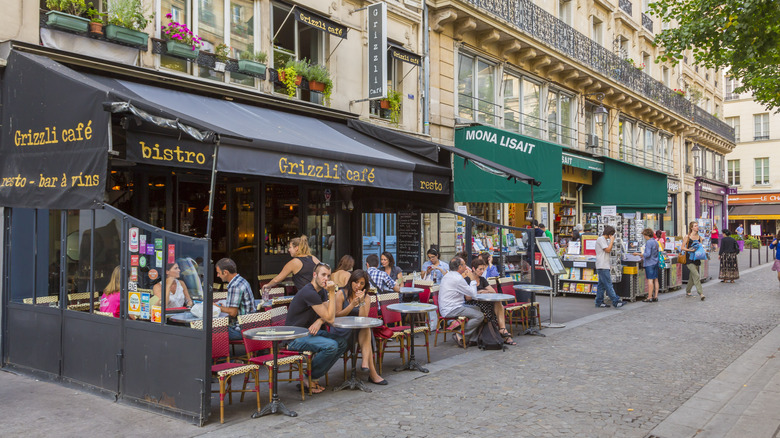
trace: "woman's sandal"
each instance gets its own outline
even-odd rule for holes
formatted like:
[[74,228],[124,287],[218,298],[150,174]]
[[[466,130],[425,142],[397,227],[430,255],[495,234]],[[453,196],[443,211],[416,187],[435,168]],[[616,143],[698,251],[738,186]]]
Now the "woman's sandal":
[[[313,394],[318,394],[323,392],[326,388],[318,384],[320,383],[312,382],[312,385],[310,389],[308,385],[304,385],[304,391]],[[300,389],[300,384],[299,384],[295,386],[299,389]]]
[[465,344],[465,340],[457,334],[453,334],[453,337],[455,342],[457,346],[463,348]]
[[504,344],[507,345],[517,345],[517,343],[513,341],[511,337],[508,337],[504,339]]
[[511,338],[511,335],[506,328],[502,328],[504,329],[499,329],[499,334],[504,338]]
[[653,302],[653,300],[649,298],[648,299],[644,299],[643,302]]

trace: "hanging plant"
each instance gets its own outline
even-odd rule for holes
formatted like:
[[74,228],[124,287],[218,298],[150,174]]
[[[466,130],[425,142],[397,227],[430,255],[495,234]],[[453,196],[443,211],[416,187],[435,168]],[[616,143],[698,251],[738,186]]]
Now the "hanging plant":
[[396,125],[400,124],[399,123],[399,119],[401,103],[401,93],[396,91],[392,89],[388,89],[387,100],[389,104],[390,113],[390,121]]
[[296,81],[298,76],[294,66],[285,67],[282,71],[285,74],[280,78],[283,84],[285,85],[288,96],[291,98],[295,96],[297,88]]

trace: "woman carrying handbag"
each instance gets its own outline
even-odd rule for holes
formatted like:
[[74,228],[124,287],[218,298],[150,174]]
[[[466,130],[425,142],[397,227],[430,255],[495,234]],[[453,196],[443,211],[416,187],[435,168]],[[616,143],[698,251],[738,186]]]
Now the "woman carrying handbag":
[[738,244],[734,238],[730,237],[728,230],[724,229],[719,252],[720,263],[719,274],[719,279],[723,282],[734,282],[734,280],[739,279],[738,259],[737,256],[739,252]]
[[703,302],[706,297],[704,296],[700,277],[700,260],[693,260],[696,249],[701,246],[701,238],[698,232],[699,227],[697,221],[692,221],[689,225],[687,234],[683,240],[681,250],[686,252],[687,258],[686,265],[689,271],[689,277],[686,289],[686,296],[692,296],[691,291],[695,285],[700,298]]

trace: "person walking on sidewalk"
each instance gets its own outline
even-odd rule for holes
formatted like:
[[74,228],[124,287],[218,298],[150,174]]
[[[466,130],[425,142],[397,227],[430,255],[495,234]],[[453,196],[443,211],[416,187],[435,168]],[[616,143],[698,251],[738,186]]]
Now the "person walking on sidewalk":
[[730,237],[728,229],[724,229],[719,252],[720,263],[719,274],[719,279],[723,282],[734,282],[734,280],[739,279],[738,259],[737,256],[739,252],[738,244],[734,238]]
[[686,296],[692,296],[691,292],[694,285],[697,289],[697,292],[703,302],[706,297],[704,296],[701,281],[699,268],[701,263],[700,260],[692,260],[696,244],[701,245],[702,240],[698,232],[699,228],[697,220],[689,223],[688,233],[683,240],[681,249],[687,253],[687,260],[686,265],[689,271],[689,277],[686,289]]
[[778,280],[780,281],[780,243],[779,245],[780,239],[780,230],[775,237],[775,238],[771,243],[769,247],[775,250],[775,259],[772,267],[772,271],[777,271]]
[[654,238],[654,234],[652,228],[645,228],[642,233],[645,243],[644,253],[634,253],[634,256],[643,256],[643,264],[646,275],[646,288],[648,295],[644,302],[658,302],[659,283],[658,279],[659,275],[659,247],[658,243]]
[[615,228],[609,225],[604,227],[603,234],[596,241],[596,269],[598,276],[598,280],[596,298],[595,304],[597,308],[606,308],[610,306],[604,303],[604,293],[606,289],[606,292],[615,308],[621,308],[624,304],[616,294],[612,283],[610,271],[611,267],[611,260],[610,256],[615,240]]
[[[718,251],[718,250],[720,243],[720,239],[719,230],[717,226],[717,224],[713,223],[713,227],[710,234],[711,246],[712,251]],[[728,235],[728,233],[724,233],[724,236]]]

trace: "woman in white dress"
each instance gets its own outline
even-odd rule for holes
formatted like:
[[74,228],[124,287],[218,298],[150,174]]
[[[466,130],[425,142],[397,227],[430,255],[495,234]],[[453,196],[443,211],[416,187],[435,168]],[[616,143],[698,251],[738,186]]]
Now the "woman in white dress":
[[[165,280],[166,286],[166,308],[175,308],[182,307],[186,304],[187,307],[192,307],[193,303],[185,283],[179,279],[181,271],[177,263],[167,264]],[[153,288],[153,294],[158,299],[153,301],[159,302],[161,296],[161,291],[162,287],[161,283],[156,283]]]

